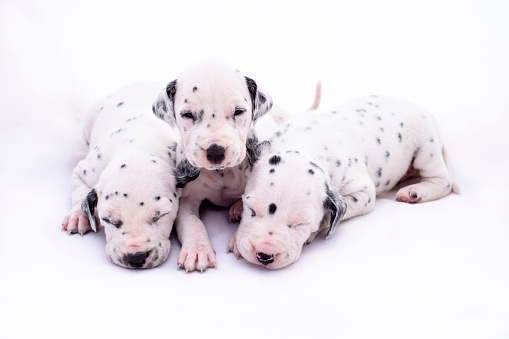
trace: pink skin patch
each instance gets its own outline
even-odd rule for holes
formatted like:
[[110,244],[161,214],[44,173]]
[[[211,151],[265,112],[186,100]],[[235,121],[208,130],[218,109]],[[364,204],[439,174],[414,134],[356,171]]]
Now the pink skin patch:
[[409,191],[408,194],[403,194],[399,195],[396,197],[396,201],[408,203],[417,203],[421,201],[422,199],[418,194],[417,192],[413,191]]

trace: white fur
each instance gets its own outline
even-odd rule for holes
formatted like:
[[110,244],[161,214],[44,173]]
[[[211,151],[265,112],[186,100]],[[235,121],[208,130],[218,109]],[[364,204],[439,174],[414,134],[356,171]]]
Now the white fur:
[[[178,267],[184,267],[186,272],[196,269],[202,271],[208,267],[216,267],[215,252],[211,245],[204,225],[199,216],[199,208],[203,200],[207,199],[215,205],[228,207],[240,199],[245,187],[245,178],[244,171],[249,165],[246,155],[246,144],[249,139],[256,138],[253,129],[254,123],[272,107],[272,99],[258,84],[233,67],[217,61],[208,61],[191,66],[163,90],[154,104],[154,113],[171,125],[176,124],[182,137],[178,150],[179,162],[185,159],[192,165],[200,169],[200,176],[185,187],[180,203],[176,224],[178,236],[182,246],[178,261]],[[209,157],[207,150],[214,145],[224,149],[224,158],[219,161]]]
[[290,120],[271,140],[270,148],[266,149],[249,174],[246,188],[243,198],[243,213],[239,229],[229,242],[229,250],[251,262],[272,269],[282,268],[296,261],[299,257],[304,244],[313,240],[319,231],[328,230],[327,237],[331,236],[339,220],[368,213],[374,208],[376,196],[391,189],[403,178],[417,170],[422,178],[421,182],[401,188],[395,200],[412,203],[422,202],[438,199],[458,189],[452,179],[447,154],[433,117],[424,110],[409,104],[391,99],[373,96],[354,101],[332,110],[323,110],[304,113]]
[[[174,174],[178,136],[172,128],[154,116],[150,110],[154,96],[160,91],[161,85],[153,82],[140,82],[124,88],[112,95],[99,101],[91,110],[85,126],[85,137],[89,146],[89,151],[86,157],[77,164],[72,175],[72,209],[64,219],[62,227],[70,233],[79,233],[83,235],[99,223],[104,226],[107,241],[106,250],[109,259],[115,264],[129,268],[149,268],[162,264],[169,254],[170,246],[169,236],[177,213],[180,189],[177,190]],[[84,210],[95,207],[90,202],[90,197],[94,197],[94,191],[97,197],[97,203],[91,223],[81,208],[83,202]]]

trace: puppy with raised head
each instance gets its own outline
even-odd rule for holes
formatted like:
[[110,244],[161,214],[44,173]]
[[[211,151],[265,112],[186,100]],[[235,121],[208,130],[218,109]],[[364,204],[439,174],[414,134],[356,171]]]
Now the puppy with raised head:
[[273,107],[271,96],[262,89],[257,82],[229,65],[215,61],[207,61],[195,65],[186,70],[175,80],[171,81],[161,93],[153,105],[153,113],[172,126],[177,126],[183,141],[178,144],[177,155],[179,166],[188,169],[190,173],[199,173],[199,177],[184,188],[176,221],[177,233],[182,246],[178,261],[178,267],[184,267],[187,272],[196,269],[202,271],[208,267],[216,267],[215,252],[210,243],[206,229],[199,216],[199,207],[205,199],[219,206],[229,207],[241,198],[245,185],[245,170],[249,165],[249,156],[250,146],[256,146],[258,141],[252,126]]
[[106,250],[109,259],[117,265],[128,268],[148,268],[157,266],[164,262],[169,253],[170,245],[169,238],[178,208],[178,202],[182,187],[190,180],[194,180],[195,174],[176,168],[176,152],[178,141],[178,132],[154,116],[150,110],[154,96],[160,91],[160,84],[153,82],[140,82],[124,88],[112,95],[97,102],[91,109],[86,121],[84,131],[86,141],[89,146],[88,155],[74,167],[72,178],[72,209],[63,221],[62,228],[71,234],[76,233],[83,235],[90,230],[97,231],[99,225],[104,226],[107,241]]
[[284,268],[298,260],[304,244],[311,242],[320,231],[326,231],[326,239],[332,235],[340,221],[368,213],[374,208],[376,196],[391,189],[403,178],[416,171],[423,180],[402,188],[397,192],[396,201],[418,203],[442,198],[452,191],[458,192],[458,188],[452,179],[448,155],[434,119],[427,111],[413,105],[387,98],[373,96],[353,101],[335,109],[308,112],[294,117],[266,143],[261,144],[260,156],[248,174],[246,190],[242,198],[244,207],[239,228],[230,241],[229,250],[252,263],[272,269]]

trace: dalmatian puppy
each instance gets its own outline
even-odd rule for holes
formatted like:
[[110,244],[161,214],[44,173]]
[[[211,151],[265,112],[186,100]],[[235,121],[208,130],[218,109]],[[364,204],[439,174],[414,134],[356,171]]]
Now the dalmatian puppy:
[[184,188],[176,221],[177,233],[182,246],[178,261],[178,267],[184,267],[186,271],[200,270],[201,272],[208,267],[216,267],[215,252],[210,243],[206,229],[199,216],[199,207],[205,199],[216,205],[228,207],[240,199],[245,187],[245,178],[244,171],[249,165],[249,151],[251,146],[256,146],[258,142],[253,126],[272,106],[271,96],[258,85],[256,81],[244,75],[238,70],[224,63],[215,61],[206,61],[194,65],[186,70],[175,80],[171,81],[161,93],[153,105],[153,113],[172,126],[177,126],[183,141],[178,144],[177,153],[179,166],[191,173],[198,173],[199,177]]
[[244,208],[239,228],[230,241],[228,250],[248,261],[273,270],[288,266],[298,260],[304,243],[310,243],[320,231],[326,231],[326,239],[331,236],[340,221],[368,213],[374,208],[376,196],[391,189],[403,178],[418,172],[422,181],[402,188],[396,194],[396,201],[411,203],[425,202],[441,198],[458,189],[452,178],[447,152],[433,117],[426,111],[410,104],[383,97],[372,96],[354,101],[332,110],[322,110],[305,113],[294,117],[266,143],[261,144],[261,155],[248,174],[247,185],[242,199]]
[[78,163],[72,173],[72,209],[63,221],[62,228],[70,234],[78,233],[82,235],[91,230],[97,232],[99,224],[104,227],[107,241],[106,248],[107,255],[113,263],[126,268],[149,268],[160,265],[167,258],[170,248],[169,237],[178,208],[178,202],[182,187],[194,177],[185,171],[175,167],[178,133],[169,126],[154,116],[150,110],[153,98],[160,90],[160,84],[152,82],[140,82],[121,89],[111,96],[101,100],[92,107],[86,121],[84,131],[89,150],[85,158]]

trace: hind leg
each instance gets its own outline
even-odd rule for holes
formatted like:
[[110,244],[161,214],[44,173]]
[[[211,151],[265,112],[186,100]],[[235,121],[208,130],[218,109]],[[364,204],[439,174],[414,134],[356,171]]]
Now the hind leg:
[[442,198],[450,193],[453,187],[453,180],[444,160],[443,151],[441,146],[435,147],[431,138],[429,146],[419,148],[416,152],[413,167],[418,170],[422,179],[421,182],[401,188],[397,193],[396,200],[401,202],[412,203],[426,202]]

